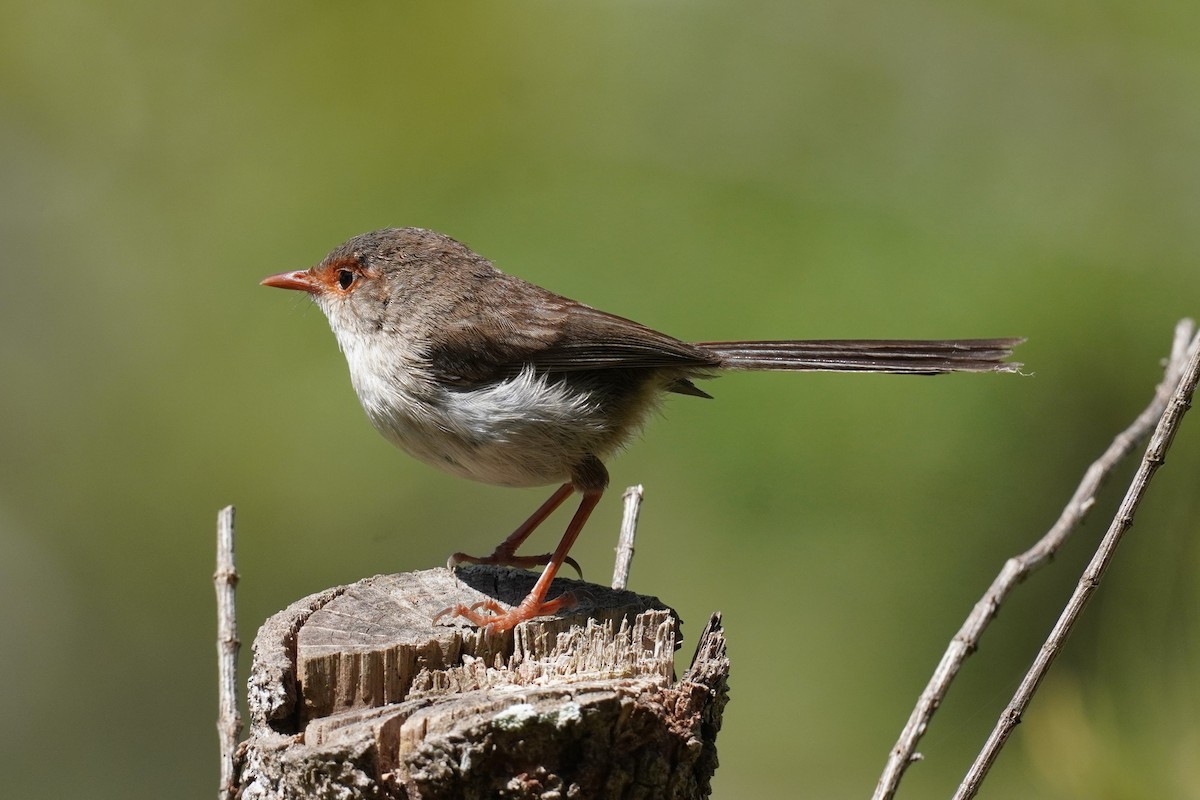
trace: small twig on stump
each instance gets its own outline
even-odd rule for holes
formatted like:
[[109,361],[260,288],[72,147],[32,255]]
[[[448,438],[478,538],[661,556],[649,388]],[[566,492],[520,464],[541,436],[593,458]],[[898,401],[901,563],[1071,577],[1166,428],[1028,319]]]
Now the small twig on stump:
[[612,584],[612,589],[621,590],[626,589],[634,551],[634,543],[636,535],[641,502],[644,494],[643,486],[639,484],[627,488],[623,494],[624,504],[623,516],[617,548]]
[[1200,337],[1194,337],[1188,349],[1186,366],[1155,429],[1136,473],[1104,537],[1057,621],[975,761],[954,796],[955,800],[968,800],[975,797],[982,782],[1064,644],[1091,596],[1098,586],[1122,538],[1131,526],[1137,509],[1155,472],[1163,462],[1184,414],[1189,407],[1200,376]]
[[1052,528],[1026,552],[1009,559],[953,638],[925,688],[890,754],[873,796],[873,800],[891,800],[907,767],[920,758],[915,748],[965,660],[975,650],[982,635],[1013,588],[1052,557],[1081,523],[1095,503],[1099,490],[1119,462],[1132,452],[1162,418],[1174,391],[1185,384],[1181,379],[1189,356],[1196,348],[1195,324],[1189,319],[1177,323],[1171,355],[1167,363],[1163,380],[1156,388],[1154,398],[1129,427],[1117,435],[1105,453],[1089,467],[1075,492]]
[[237,633],[235,591],[238,579],[234,558],[234,524],[235,508],[228,505],[219,512],[217,530],[217,556],[214,580],[217,601],[218,623],[217,644],[218,660],[219,715],[217,724],[220,746],[221,768],[219,798],[225,800],[234,796],[235,786],[235,753],[242,726],[237,703],[237,660],[240,643]]

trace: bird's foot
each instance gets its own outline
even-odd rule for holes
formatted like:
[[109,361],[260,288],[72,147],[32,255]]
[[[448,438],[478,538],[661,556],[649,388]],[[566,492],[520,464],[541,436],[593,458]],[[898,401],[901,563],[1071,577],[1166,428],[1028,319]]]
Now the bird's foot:
[[542,601],[532,594],[528,596],[516,607],[507,609],[495,600],[490,598],[470,605],[458,604],[444,609],[434,616],[433,621],[435,625],[445,616],[464,618],[477,627],[496,633],[507,631],[524,621],[538,617],[552,615],[563,609],[575,607],[576,599],[573,593],[568,592],[550,601]]
[[[461,564],[473,564],[507,566],[523,569],[528,569],[549,564],[553,558],[553,554],[549,553],[529,556],[519,556],[502,548],[499,548],[490,555],[482,557],[471,556],[461,552],[455,553],[447,559],[447,567],[452,569]],[[582,571],[577,561],[568,555],[562,562],[571,566],[577,573],[580,579],[583,579]]]

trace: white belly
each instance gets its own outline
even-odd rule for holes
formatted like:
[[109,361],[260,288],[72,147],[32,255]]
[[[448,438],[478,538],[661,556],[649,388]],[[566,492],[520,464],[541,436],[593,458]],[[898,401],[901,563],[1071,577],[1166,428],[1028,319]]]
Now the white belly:
[[622,437],[608,425],[597,404],[588,395],[567,391],[561,384],[547,381],[528,368],[512,378],[481,389],[460,392],[438,386],[415,369],[382,369],[366,348],[346,349],[354,387],[372,424],[384,437],[413,456],[451,474],[491,484],[519,487],[568,482],[573,468],[589,453],[602,458],[621,444]]

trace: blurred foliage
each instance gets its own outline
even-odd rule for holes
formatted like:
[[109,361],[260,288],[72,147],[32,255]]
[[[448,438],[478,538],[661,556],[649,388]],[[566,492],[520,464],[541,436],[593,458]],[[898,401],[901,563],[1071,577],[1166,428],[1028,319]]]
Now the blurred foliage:
[[[430,567],[455,550],[486,550],[542,499],[540,494],[469,485],[435,473],[390,448],[364,421],[323,318],[307,301],[256,286],[263,275],[310,264],[348,236],[388,224],[445,230],[520,276],[687,338],[1029,336],[1020,353],[1034,377],[735,376],[711,383],[715,402],[678,398],[613,470],[614,485],[648,486],[633,584],[681,609],[692,637],[710,610],[725,611],[734,665],[716,797],[865,797],[943,646],[1006,558],[1050,526],[1087,464],[1147,401],[1177,318],[1200,313],[1200,12],[1193,3],[716,2],[156,4],[15,1],[0,6],[0,231],[6,265],[0,300],[0,599],[0,679],[11,723],[0,735],[0,765],[10,797],[211,797],[217,780],[212,573],[215,510],[239,505],[240,619],[246,644],[264,617],[309,592],[378,572]],[[992,797],[1200,798],[1200,492],[1200,420],[1188,420],[1104,586],[984,789]],[[901,796],[948,796],[1049,628],[1116,502],[1116,481],[1075,542],[1013,597],[935,720]],[[594,577],[608,570],[619,512],[615,491],[574,553]]]

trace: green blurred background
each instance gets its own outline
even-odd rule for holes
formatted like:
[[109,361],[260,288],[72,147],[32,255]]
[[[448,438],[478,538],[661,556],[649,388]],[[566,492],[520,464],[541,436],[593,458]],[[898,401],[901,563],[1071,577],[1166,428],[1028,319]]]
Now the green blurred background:
[[[0,7],[0,238],[5,266],[0,301],[0,691],[8,720],[0,735],[5,797],[211,797],[216,785],[213,529],[219,506],[237,504],[240,620],[246,645],[263,618],[307,593],[372,574],[440,565],[452,550],[486,551],[546,494],[471,485],[436,473],[391,448],[366,424],[323,316],[305,299],[256,286],[265,274],[309,266],[349,235],[388,225],[421,225],[449,233],[518,275],[685,338],[1029,336],[1019,353],[1034,377],[734,376],[707,385],[717,400],[674,399],[630,452],[610,465],[614,486],[574,553],[594,578],[609,572],[623,485],[648,487],[631,588],[663,597],[686,617],[687,654],[707,613],[724,610],[734,665],[716,798],[864,798],[943,647],[1007,557],[1028,547],[1052,523],[1087,465],[1148,400],[1177,318],[1200,313],[1200,12],[1195,3],[851,2],[615,2],[188,4],[51,2]],[[1200,419],[1188,419],[1115,566],[992,775],[983,797],[1200,797]],[[945,797],[957,783],[1071,589],[1122,489],[1115,481],[1076,541],[1014,595],[936,718],[900,796]]]

